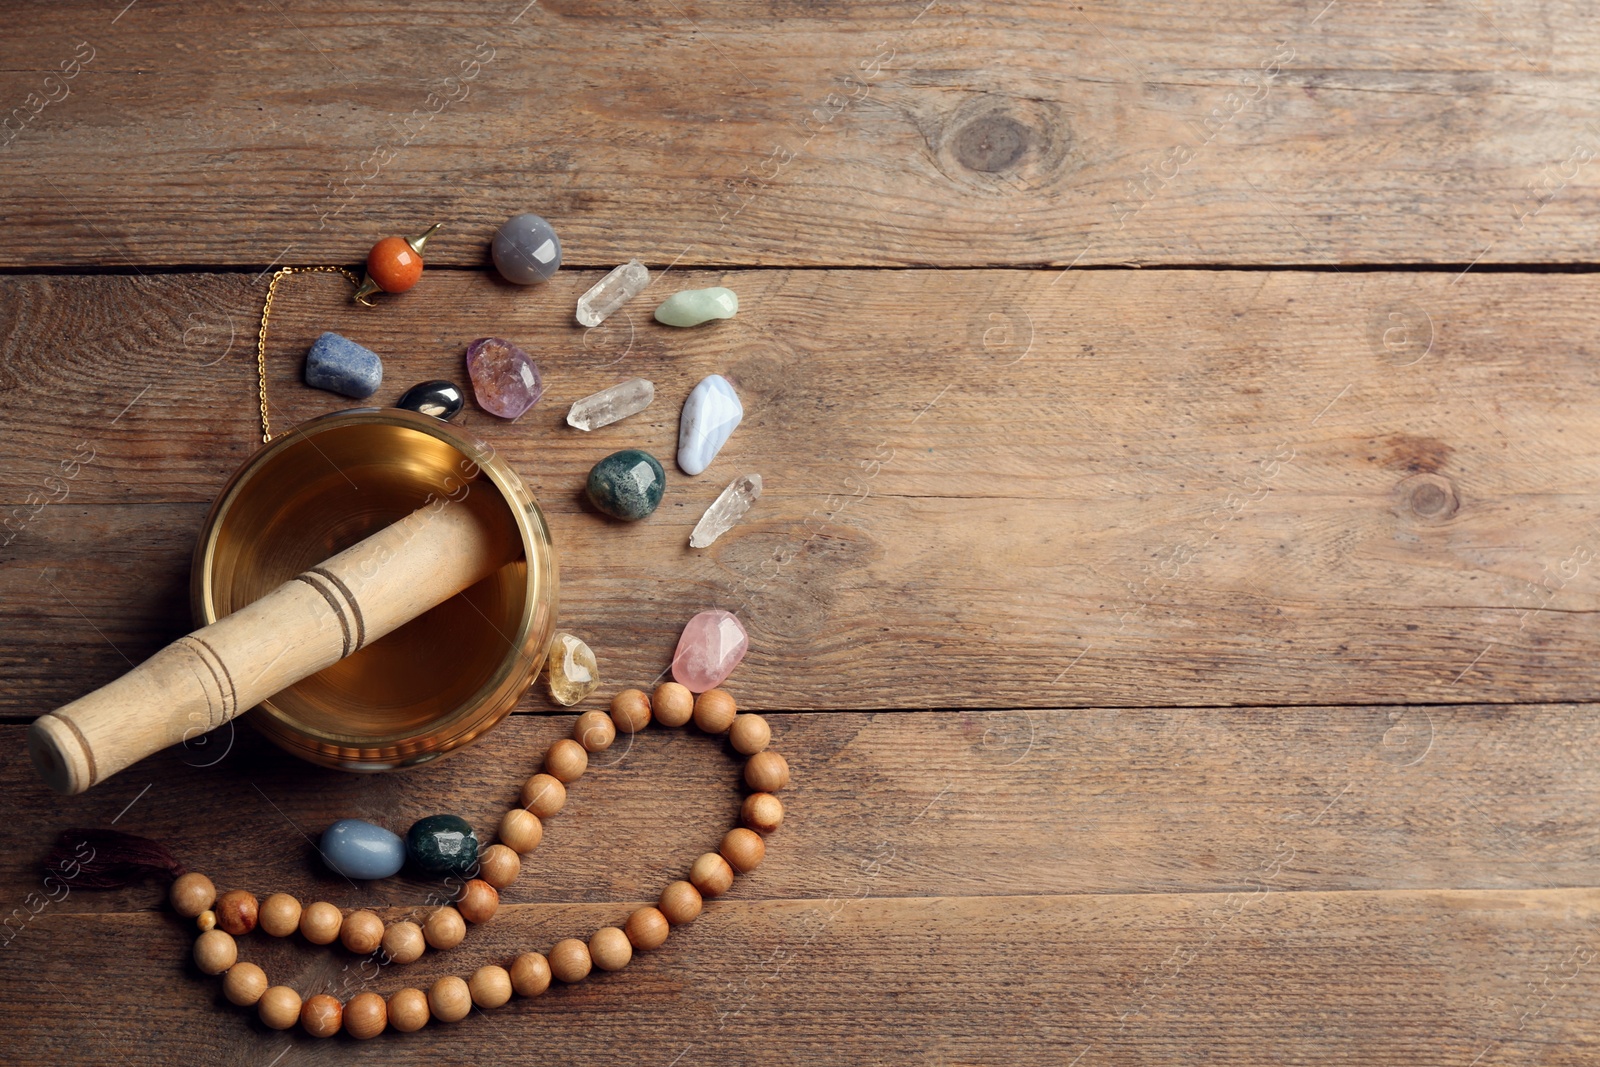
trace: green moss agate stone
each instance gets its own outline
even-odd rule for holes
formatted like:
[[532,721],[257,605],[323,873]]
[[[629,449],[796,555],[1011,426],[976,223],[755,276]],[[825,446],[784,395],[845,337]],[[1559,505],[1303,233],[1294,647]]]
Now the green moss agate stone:
[[704,289],[683,291],[674,294],[656,308],[654,318],[662,324],[679,327],[693,327],[717,319],[732,318],[738,312],[738,297],[733,291],[724,287],[714,287]]
[[627,449],[611,454],[595,464],[588,477],[587,495],[596,508],[612,517],[626,521],[635,521],[650,515],[662,501],[665,487],[665,473],[659,461],[649,453],[638,449]]
[[406,850],[415,864],[424,871],[437,874],[460,874],[470,872],[477,865],[479,842],[471,825],[462,817],[446,814],[425,817],[413,824],[406,834]]

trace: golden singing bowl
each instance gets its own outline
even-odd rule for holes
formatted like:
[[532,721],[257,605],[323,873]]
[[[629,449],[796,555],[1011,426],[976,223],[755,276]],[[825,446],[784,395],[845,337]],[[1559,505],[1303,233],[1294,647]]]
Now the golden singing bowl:
[[448,498],[489,521],[513,524],[523,555],[470,588],[359,651],[268,699],[250,713],[250,720],[280,746],[315,763],[355,771],[385,770],[429,761],[474,739],[506,716],[538,675],[553,631],[557,608],[557,571],[545,517],[517,474],[480,438],[432,417],[400,409],[356,409],[315,418],[272,440],[234,474],[209,512],[196,545],[190,595],[195,620],[202,626],[243,607],[298,574],[438,498]]

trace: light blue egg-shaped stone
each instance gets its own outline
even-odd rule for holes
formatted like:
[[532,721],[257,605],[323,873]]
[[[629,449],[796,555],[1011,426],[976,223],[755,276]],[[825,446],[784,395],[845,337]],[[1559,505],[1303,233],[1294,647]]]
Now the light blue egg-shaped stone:
[[372,351],[332,331],[321,334],[308,351],[304,373],[306,384],[357,399],[369,398],[381,386],[383,369],[380,357]]
[[399,836],[384,828],[360,819],[348,818],[334,822],[324,831],[320,843],[320,851],[327,866],[335,872],[353,879],[378,879],[396,874],[403,866],[406,856],[405,844]]
[[743,407],[731,384],[722,375],[711,375],[699,382],[686,401],[681,414],[677,462],[683,473],[693,476],[705,471],[742,420]]

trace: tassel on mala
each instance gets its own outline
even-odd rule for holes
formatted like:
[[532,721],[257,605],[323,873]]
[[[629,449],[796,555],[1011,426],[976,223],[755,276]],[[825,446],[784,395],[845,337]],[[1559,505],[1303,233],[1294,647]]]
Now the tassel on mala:
[[73,887],[91,889],[117,889],[157,875],[171,881],[187,872],[163,845],[148,838],[108,829],[73,828],[61,832],[44,861],[48,873],[65,879]]

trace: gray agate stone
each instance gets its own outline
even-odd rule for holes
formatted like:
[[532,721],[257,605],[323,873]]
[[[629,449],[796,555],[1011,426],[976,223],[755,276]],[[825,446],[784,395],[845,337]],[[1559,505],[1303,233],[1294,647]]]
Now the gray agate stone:
[[312,345],[307,355],[304,373],[306,384],[356,399],[366,399],[381,387],[383,370],[381,359],[376,353],[336,333],[324,332]]
[[537,214],[525,213],[511,218],[499,228],[492,242],[492,258],[499,273],[508,281],[524,286],[547,281],[560,267],[561,249],[559,238],[549,222]]

